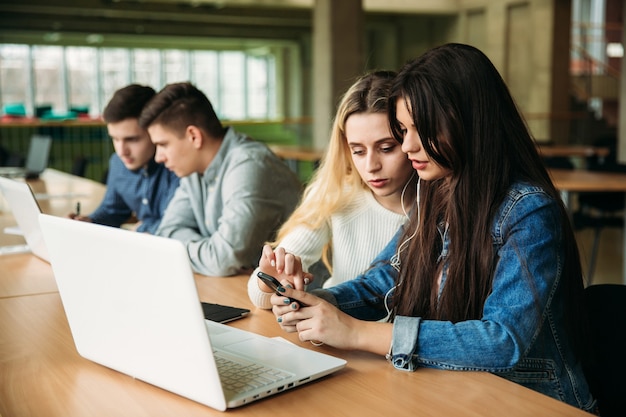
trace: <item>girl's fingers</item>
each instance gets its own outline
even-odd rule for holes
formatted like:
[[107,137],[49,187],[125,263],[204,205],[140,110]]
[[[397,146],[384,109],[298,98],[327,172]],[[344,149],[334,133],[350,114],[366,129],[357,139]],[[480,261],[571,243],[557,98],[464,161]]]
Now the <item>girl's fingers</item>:
[[285,248],[279,247],[274,250],[275,267],[278,274],[282,274],[284,272],[285,268],[285,257],[286,253],[284,249]]
[[292,254],[287,253],[284,257],[284,272],[289,275],[293,275],[295,272],[295,266],[296,260],[294,255]]
[[270,266],[275,267],[275,263],[276,265],[274,250],[268,245],[264,245],[262,251],[262,259],[261,263],[265,263],[266,262],[270,264]]

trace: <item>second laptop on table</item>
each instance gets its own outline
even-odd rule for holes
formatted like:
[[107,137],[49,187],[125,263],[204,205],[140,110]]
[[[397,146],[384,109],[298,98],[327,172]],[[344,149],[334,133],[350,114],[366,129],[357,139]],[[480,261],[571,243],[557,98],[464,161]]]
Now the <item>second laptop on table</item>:
[[0,167],[0,176],[15,178],[25,178],[29,179],[38,178],[41,173],[48,167],[50,150],[52,142],[52,138],[50,136],[40,135],[33,135],[30,140],[29,147],[24,166],[6,166]]
[[0,193],[10,207],[20,232],[23,236],[27,244],[27,249],[40,258],[45,261],[49,262],[48,252],[40,229],[38,215],[42,212],[30,187],[26,182],[2,177],[0,175]]

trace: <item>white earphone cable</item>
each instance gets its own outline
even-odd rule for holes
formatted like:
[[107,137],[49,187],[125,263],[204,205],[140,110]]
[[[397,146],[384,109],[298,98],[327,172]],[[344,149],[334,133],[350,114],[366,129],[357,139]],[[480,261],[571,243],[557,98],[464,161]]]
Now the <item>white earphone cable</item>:
[[[419,227],[420,217],[420,179],[418,176],[417,188],[416,186],[417,217],[416,222],[417,220],[416,228],[414,232],[398,246],[397,252],[391,257],[390,262],[391,266],[398,272],[400,271],[400,262],[401,264],[400,255],[402,251],[403,251],[410,241],[417,233],[417,228]],[[385,295],[384,300],[384,305],[387,312],[387,319],[391,315],[391,310],[388,304],[388,301],[391,294],[397,287],[401,283],[398,283],[391,288]],[[404,193],[406,186],[402,193],[401,198],[401,203],[404,211],[404,205],[403,201]],[[408,219],[408,215],[405,211],[405,214]]]

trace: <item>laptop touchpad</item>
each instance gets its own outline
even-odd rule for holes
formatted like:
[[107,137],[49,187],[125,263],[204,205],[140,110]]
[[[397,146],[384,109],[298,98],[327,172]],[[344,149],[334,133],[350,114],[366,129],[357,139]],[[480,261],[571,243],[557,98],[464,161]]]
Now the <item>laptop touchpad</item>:
[[234,352],[246,356],[258,359],[263,358],[272,358],[293,352],[293,347],[287,346],[281,346],[282,343],[274,343],[260,339],[253,338],[226,345],[222,348],[225,350]]

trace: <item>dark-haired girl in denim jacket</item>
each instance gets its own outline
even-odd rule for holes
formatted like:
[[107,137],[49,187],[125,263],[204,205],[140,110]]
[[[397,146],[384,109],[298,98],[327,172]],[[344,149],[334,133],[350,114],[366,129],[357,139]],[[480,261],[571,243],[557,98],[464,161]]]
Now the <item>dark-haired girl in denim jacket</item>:
[[298,331],[300,339],[347,349],[358,349],[385,355],[397,369],[412,371],[422,366],[454,370],[488,371],[585,410],[596,410],[582,367],[586,358],[583,293],[584,286],[578,249],[567,211],[541,160],[533,140],[502,78],[487,57],[474,47],[452,43],[434,49],[404,66],[397,76],[390,94],[389,118],[392,131],[420,176],[416,204],[410,219],[364,275],[337,286],[310,294],[302,291],[304,277],[298,256],[266,247],[259,266],[264,272],[279,275],[282,295],[272,296],[273,310],[281,326],[288,331]]

